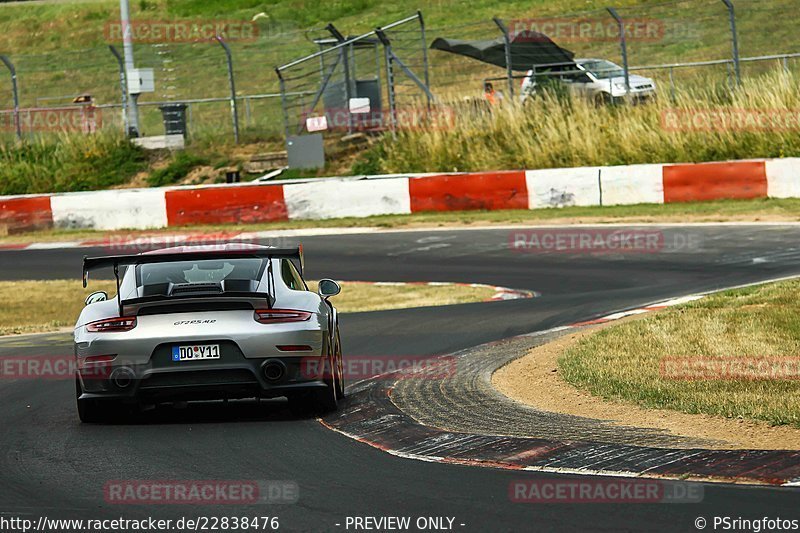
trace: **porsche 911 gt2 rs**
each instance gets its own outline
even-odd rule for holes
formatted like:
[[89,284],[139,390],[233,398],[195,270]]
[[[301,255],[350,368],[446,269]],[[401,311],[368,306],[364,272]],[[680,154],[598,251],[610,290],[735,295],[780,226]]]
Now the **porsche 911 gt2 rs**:
[[116,278],[117,296],[111,300],[104,291],[90,294],[74,328],[77,409],[82,422],[107,421],[127,406],[198,400],[287,397],[293,408],[335,410],[344,396],[342,356],[337,311],[328,299],[341,291],[335,280],[320,280],[317,293],[310,291],[303,277],[303,248],[279,248],[247,244],[230,244],[168,248],[132,255],[83,258],[84,287],[90,271],[112,267]]

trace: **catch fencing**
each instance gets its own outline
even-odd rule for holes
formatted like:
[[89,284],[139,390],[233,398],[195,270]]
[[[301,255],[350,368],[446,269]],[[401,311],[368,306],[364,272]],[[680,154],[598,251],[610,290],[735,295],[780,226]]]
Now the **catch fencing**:
[[419,12],[411,16],[355,37],[345,38],[333,24],[327,27],[331,37],[316,40],[319,51],[275,68],[281,91],[284,129],[287,139],[293,136],[320,131],[352,134],[357,131],[374,131],[393,130],[398,127],[399,108],[426,109],[434,99],[429,87],[428,53],[423,15]]
[[[242,21],[240,31],[184,38],[168,32],[139,32],[134,39],[136,67],[154,69],[157,90],[139,97],[141,135],[163,135],[164,125],[159,106],[181,102],[187,105],[188,140],[283,142],[284,137],[306,131],[309,118],[329,117],[337,131],[393,130],[404,120],[424,125],[437,101],[480,99],[485,81],[495,80],[495,87],[516,100],[525,71],[513,71],[429,48],[435,38],[511,41],[521,31],[538,30],[578,56],[608,59],[625,67],[629,75],[639,73],[655,78],[661,91],[670,94],[700,86],[719,87],[720,92],[734,89],[742,80],[776,70],[795,72],[800,51],[800,35],[794,23],[795,0],[675,0],[652,4],[606,8],[574,13],[559,13],[554,5],[541,13],[504,10],[497,19],[487,18],[458,25],[438,25],[435,14],[424,20],[421,13],[387,25],[381,21],[357,28],[327,27],[300,29],[264,20]],[[0,139],[27,138],[61,132],[127,131],[123,112],[126,78],[119,59],[121,42],[110,20],[100,44],[73,50],[59,49],[41,53],[32,48],[0,51]],[[370,111],[350,107],[351,99],[372,94]],[[444,9],[438,4],[430,9],[436,14]]]

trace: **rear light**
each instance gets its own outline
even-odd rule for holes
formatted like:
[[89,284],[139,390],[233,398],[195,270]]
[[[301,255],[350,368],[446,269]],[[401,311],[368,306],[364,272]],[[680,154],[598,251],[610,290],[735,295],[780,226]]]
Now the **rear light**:
[[119,317],[117,318],[110,318],[97,321],[90,323],[86,326],[89,332],[120,332],[129,331],[136,327],[137,323],[136,317]]
[[276,345],[276,347],[279,351],[288,352],[309,352],[313,350],[311,346],[307,345]]
[[83,370],[82,374],[84,378],[107,378],[111,364],[116,359],[117,355],[100,355],[96,356],[90,356],[83,358],[78,358],[78,366]]
[[311,312],[287,309],[265,309],[261,310],[255,310],[254,315],[254,319],[258,322],[264,324],[292,322],[297,322],[309,320],[312,314]]
[[91,356],[87,357],[83,360],[84,364],[95,364],[108,363],[113,361],[116,357],[116,355],[101,355],[97,356]]

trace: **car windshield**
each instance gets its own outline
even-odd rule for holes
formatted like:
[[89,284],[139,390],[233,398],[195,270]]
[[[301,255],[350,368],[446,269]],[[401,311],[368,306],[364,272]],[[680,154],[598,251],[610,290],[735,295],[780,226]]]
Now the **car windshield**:
[[239,258],[241,259],[203,260],[149,264],[142,264],[137,267],[137,285],[142,286],[155,285],[169,283],[177,284],[219,282],[225,280],[239,280],[258,281],[265,260],[257,258]]
[[606,60],[592,60],[579,63],[581,67],[590,73],[595,77],[599,79],[606,79],[625,76],[622,68],[614,63]]

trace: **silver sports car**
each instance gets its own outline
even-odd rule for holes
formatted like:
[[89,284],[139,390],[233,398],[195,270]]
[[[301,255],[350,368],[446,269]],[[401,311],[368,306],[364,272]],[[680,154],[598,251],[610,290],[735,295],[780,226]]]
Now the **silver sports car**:
[[279,248],[246,244],[176,247],[132,255],[83,258],[83,280],[86,287],[89,271],[112,267],[117,281],[117,297],[111,300],[104,291],[90,294],[74,328],[74,341],[77,371],[76,384],[78,414],[82,422],[104,422],[130,406],[198,400],[287,397],[292,407],[300,411],[336,409],[344,395],[342,358],[337,311],[328,299],[341,291],[335,280],[320,280],[317,293],[310,291],[303,277],[303,248]]

